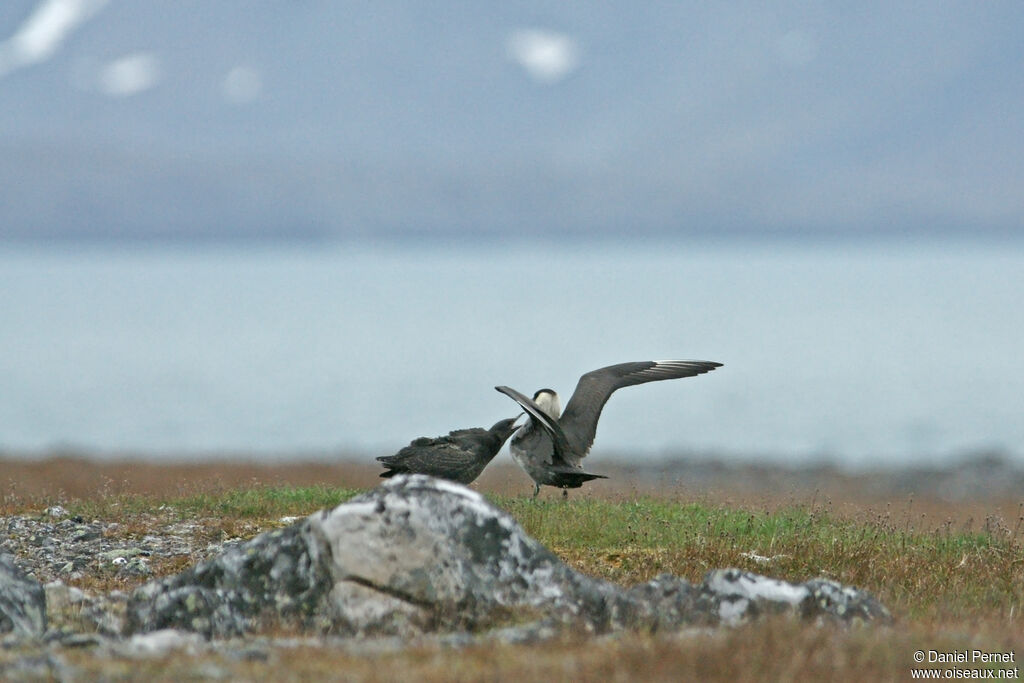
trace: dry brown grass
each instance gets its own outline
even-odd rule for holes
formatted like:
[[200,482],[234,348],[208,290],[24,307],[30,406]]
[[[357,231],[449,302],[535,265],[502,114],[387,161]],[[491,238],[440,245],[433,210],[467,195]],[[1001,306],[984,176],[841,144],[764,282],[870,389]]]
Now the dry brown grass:
[[106,462],[67,456],[33,460],[0,458],[0,491],[8,501],[35,501],[46,502],[93,498],[112,495],[135,494],[164,498],[215,492],[259,485],[285,486],[306,486],[323,484],[344,488],[368,488],[379,483],[377,467],[357,464],[291,463],[272,464],[228,461],[216,461],[160,464],[155,462],[123,460]]
[[360,654],[307,646],[276,652],[269,660],[243,661],[213,655],[204,657],[200,668],[195,661],[177,655],[153,661],[98,662],[83,654],[68,657],[91,677],[122,680],[174,681],[214,676],[235,680],[315,681],[601,681],[630,683],[634,681],[909,681],[915,650],[979,647],[992,651],[1009,652],[1023,643],[1020,626],[985,625],[972,627],[972,637],[965,639],[961,629],[941,626],[913,626],[849,631],[803,625],[784,618],[776,618],[734,629],[665,635],[627,635],[611,638],[570,637],[535,645],[486,645],[455,650],[412,646],[401,652]]

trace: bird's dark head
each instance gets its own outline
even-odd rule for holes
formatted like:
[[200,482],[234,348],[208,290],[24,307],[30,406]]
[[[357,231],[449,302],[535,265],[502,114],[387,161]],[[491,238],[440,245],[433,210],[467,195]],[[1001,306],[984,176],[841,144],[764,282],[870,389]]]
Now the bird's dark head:
[[503,442],[509,438],[518,428],[517,421],[521,415],[521,414],[513,418],[505,419],[494,424],[489,431],[494,434],[500,437]]
[[546,414],[557,420],[561,413],[561,406],[558,394],[554,390],[547,388],[543,388],[534,393],[533,400]]

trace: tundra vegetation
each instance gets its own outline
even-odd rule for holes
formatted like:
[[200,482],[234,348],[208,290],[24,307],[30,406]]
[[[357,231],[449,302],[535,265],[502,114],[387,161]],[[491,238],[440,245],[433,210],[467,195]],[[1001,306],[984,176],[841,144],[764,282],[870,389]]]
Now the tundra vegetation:
[[[509,512],[533,536],[577,570],[628,586],[668,572],[698,583],[709,569],[733,566],[795,582],[821,576],[869,590],[893,613],[895,624],[845,628],[777,615],[733,628],[662,633],[628,633],[597,637],[571,632],[540,643],[450,646],[423,639],[399,648],[330,648],[283,628],[260,636],[295,637],[289,647],[255,646],[250,657],[228,656],[207,648],[194,655],[175,650],[152,658],[101,657],[89,647],[61,649],[62,660],[83,678],[168,680],[219,677],[235,680],[519,680],[762,680],[799,679],[906,680],[912,668],[951,666],[914,662],[915,651],[981,651],[1005,653],[1024,651],[1024,534],[1021,502],[1008,496],[943,499],[924,490],[909,496],[846,480],[812,489],[779,486],[757,489],[744,482],[701,491],[676,480],[648,486],[620,476],[562,500],[557,490],[531,501],[529,481],[504,465],[476,486],[493,504]],[[5,461],[0,516],[42,516],[59,504],[66,516],[111,523],[110,540],[130,544],[162,528],[187,529],[196,548],[252,537],[320,509],[337,505],[374,484],[373,473],[357,466],[99,465],[80,460]],[[176,573],[202,558],[193,553],[152,558],[149,576],[127,575],[99,559],[67,583],[88,592],[129,591],[150,578]],[[20,655],[18,648],[0,648],[0,665]],[[989,669],[1017,664],[987,663]]]

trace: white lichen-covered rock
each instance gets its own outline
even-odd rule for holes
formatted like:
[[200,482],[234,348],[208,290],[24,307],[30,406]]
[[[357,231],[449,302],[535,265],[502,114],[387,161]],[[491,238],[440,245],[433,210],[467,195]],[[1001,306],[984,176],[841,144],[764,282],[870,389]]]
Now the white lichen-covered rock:
[[206,648],[207,644],[198,634],[170,629],[164,629],[141,634],[137,634],[117,645],[116,651],[119,656],[132,658],[161,657],[177,651],[192,655],[196,654]]
[[20,570],[15,564],[12,555],[0,553],[0,634],[11,633],[20,636],[40,636],[46,629],[46,604],[43,586]]
[[692,625],[732,624],[767,611],[788,611],[805,616],[819,615],[841,620],[889,618],[887,611],[866,593],[821,579],[797,585],[734,570],[712,571],[699,586],[668,575],[629,589],[575,572],[522,530],[512,518],[463,486],[419,475],[397,477],[335,509],[317,513],[288,528],[264,534],[176,576],[149,583],[133,593],[128,606],[128,631],[137,633],[172,628],[215,636],[237,635],[255,629],[265,620],[288,621],[303,627],[342,634],[408,636],[427,632],[483,629],[511,620],[572,624],[594,633],[626,628],[656,630]]
[[707,591],[716,596],[719,606],[719,616],[723,623],[734,624],[765,612],[779,612],[792,611],[806,617],[830,617],[849,622],[854,621],[890,620],[890,616],[887,610],[868,593],[827,579],[814,579],[798,585],[736,569],[712,570],[705,577],[703,584]]

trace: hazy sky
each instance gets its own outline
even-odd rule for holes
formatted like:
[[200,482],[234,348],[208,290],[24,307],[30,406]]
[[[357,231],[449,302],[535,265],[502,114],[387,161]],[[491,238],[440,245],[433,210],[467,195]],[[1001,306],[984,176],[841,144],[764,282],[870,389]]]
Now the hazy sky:
[[626,229],[661,233],[916,232],[956,231],[1019,234],[1024,230],[1024,40],[1024,5],[1018,2],[842,3],[514,3],[497,7],[468,2],[428,7],[416,2],[128,2],[124,0],[5,0],[0,15],[0,237],[39,234],[236,234],[615,233]]

